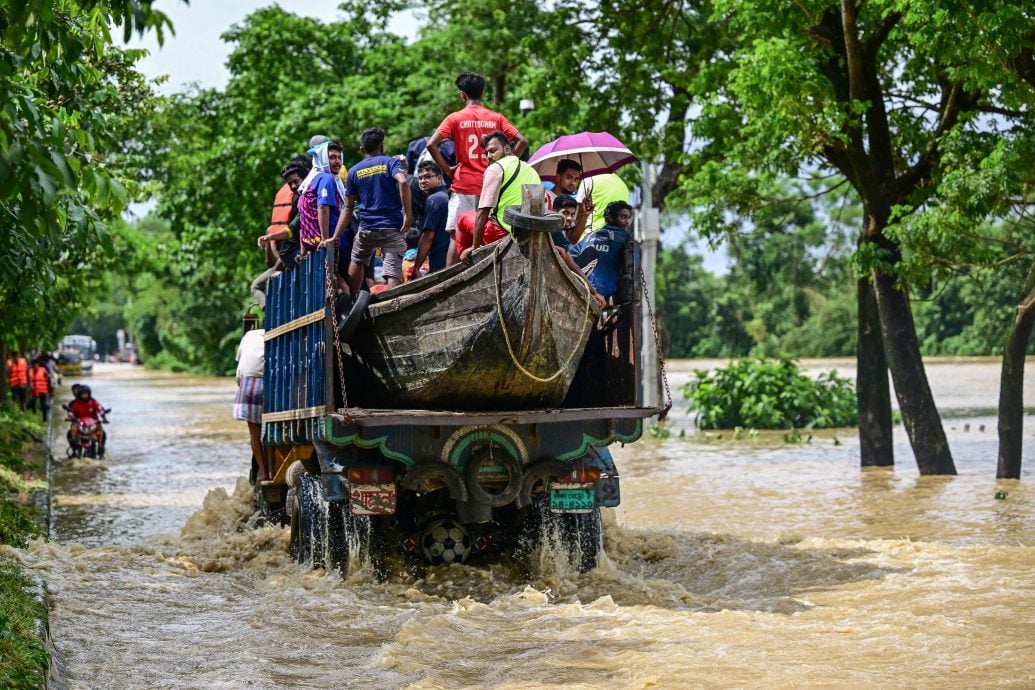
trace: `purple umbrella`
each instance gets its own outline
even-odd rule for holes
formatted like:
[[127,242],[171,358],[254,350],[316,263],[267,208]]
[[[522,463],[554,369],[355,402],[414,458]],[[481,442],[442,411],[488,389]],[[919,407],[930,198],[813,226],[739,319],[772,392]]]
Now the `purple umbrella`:
[[562,136],[542,146],[530,157],[528,162],[544,180],[552,180],[555,176],[557,162],[562,159],[569,158],[576,160],[582,165],[584,177],[613,172],[626,164],[638,161],[637,157],[621,142],[614,136],[606,132],[583,132],[576,134]]

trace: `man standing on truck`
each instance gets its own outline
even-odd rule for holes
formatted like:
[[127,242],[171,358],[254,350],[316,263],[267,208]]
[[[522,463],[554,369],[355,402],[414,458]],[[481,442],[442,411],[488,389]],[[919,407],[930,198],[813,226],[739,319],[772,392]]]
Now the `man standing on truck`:
[[[315,251],[321,244],[335,233],[344,196],[344,186],[339,177],[343,162],[343,150],[339,143],[331,141],[320,144],[309,150],[313,157],[313,168],[299,187],[299,200],[298,204],[301,246],[300,257],[311,251]],[[346,233],[341,239],[341,249],[338,256],[339,287],[343,290],[348,289],[343,276],[347,275],[348,259],[345,243],[348,238]]]
[[[466,71],[457,77],[456,83],[464,108],[446,117],[429,140],[427,146],[428,151],[445,175],[452,179],[450,200],[446,225],[447,232],[454,233],[457,228],[457,216],[464,211],[475,211],[482,186],[482,178],[490,161],[482,143],[484,136],[500,130],[512,144],[514,154],[519,158],[527,146],[527,141],[506,117],[483,106],[482,101],[486,82],[480,74]],[[457,164],[450,167],[440,151],[440,143],[447,138],[453,141]],[[448,264],[456,263],[456,259],[452,252]]]
[[364,277],[364,267],[372,259],[376,249],[381,248],[383,259],[383,274],[390,288],[402,283],[402,261],[406,248],[405,236],[411,223],[412,215],[409,183],[404,164],[398,158],[385,155],[383,150],[384,130],[377,126],[363,130],[360,141],[364,159],[350,170],[345,187],[345,210],[335,234],[334,241],[351,222],[357,203],[361,212],[361,221],[353,244],[348,272],[348,287],[351,295],[357,295]]
[[408,279],[419,277],[419,271],[425,259],[429,259],[429,272],[434,272],[445,268],[450,238],[446,230],[449,198],[444,183],[442,172],[438,165],[432,161],[428,160],[419,164],[417,174],[420,190],[425,194],[424,211],[417,255]]

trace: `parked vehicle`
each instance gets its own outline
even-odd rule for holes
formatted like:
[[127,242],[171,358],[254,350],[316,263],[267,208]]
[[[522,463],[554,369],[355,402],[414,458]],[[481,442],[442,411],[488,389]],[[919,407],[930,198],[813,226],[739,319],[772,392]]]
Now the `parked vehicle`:
[[81,373],[91,373],[96,353],[96,343],[94,339],[87,335],[67,335],[62,339],[60,347],[62,351],[74,352],[78,353],[81,359]]
[[82,358],[80,354],[77,350],[61,349],[58,353],[58,367],[59,373],[63,376],[80,376],[82,373]]
[[549,233],[558,228],[559,216],[520,214],[512,206],[513,235],[474,252],[470,266],[461,264],[371,296],[364,293],[351,315],[337,314],[334,247],[318,251],[268,283],[265,319],[264,443],[274,448],[273,480],[258,487],[258,501],[268,516],[290,521],[293,553],[300,562],[347,568],[352,556],[368,557],[384,573],[395,556],[408,556],[434,563],[463,562],[491,553],[521,553],[550,539],[582,572],[596,566],[601,542],[600,509],[620,504],[619,475],[607,446],[639,440],[644,419],[660,411],[643,405],[640,395],[640,280],[638,248],[631,242],[616,304],[603,315],[586,288],[555,253]]

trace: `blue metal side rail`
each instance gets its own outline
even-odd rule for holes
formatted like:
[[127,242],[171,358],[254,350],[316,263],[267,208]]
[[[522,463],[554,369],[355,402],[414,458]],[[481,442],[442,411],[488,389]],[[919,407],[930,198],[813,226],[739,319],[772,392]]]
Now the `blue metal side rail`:
[[270,279],[266,288],[264,397],[262,418],[264,443],[278,445],[308,442],[322,433],[322,418],[333,411],[333,327],[330,304],[334,297],[334,248],[330,247],[310,254],[298,262],[295,268]]

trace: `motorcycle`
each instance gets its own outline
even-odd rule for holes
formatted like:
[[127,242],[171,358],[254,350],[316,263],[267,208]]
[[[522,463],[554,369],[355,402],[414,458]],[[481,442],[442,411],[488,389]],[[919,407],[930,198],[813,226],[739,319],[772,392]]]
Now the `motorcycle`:
[[[66,438],[68,443],[67,456],[79,458],[84,457],[102,459],[104,455],[104,447],[99,446],[98,437],[98,420],[91,418],[77,418],[71,413],[67,404],[63,404],[62,408],[67,412],[66,420],[75,425],[77,433],[74,435],[71,428],[66,432]],[[111,412],[111,408],[104,408],[101,421],[108,424],[107,414]]]

